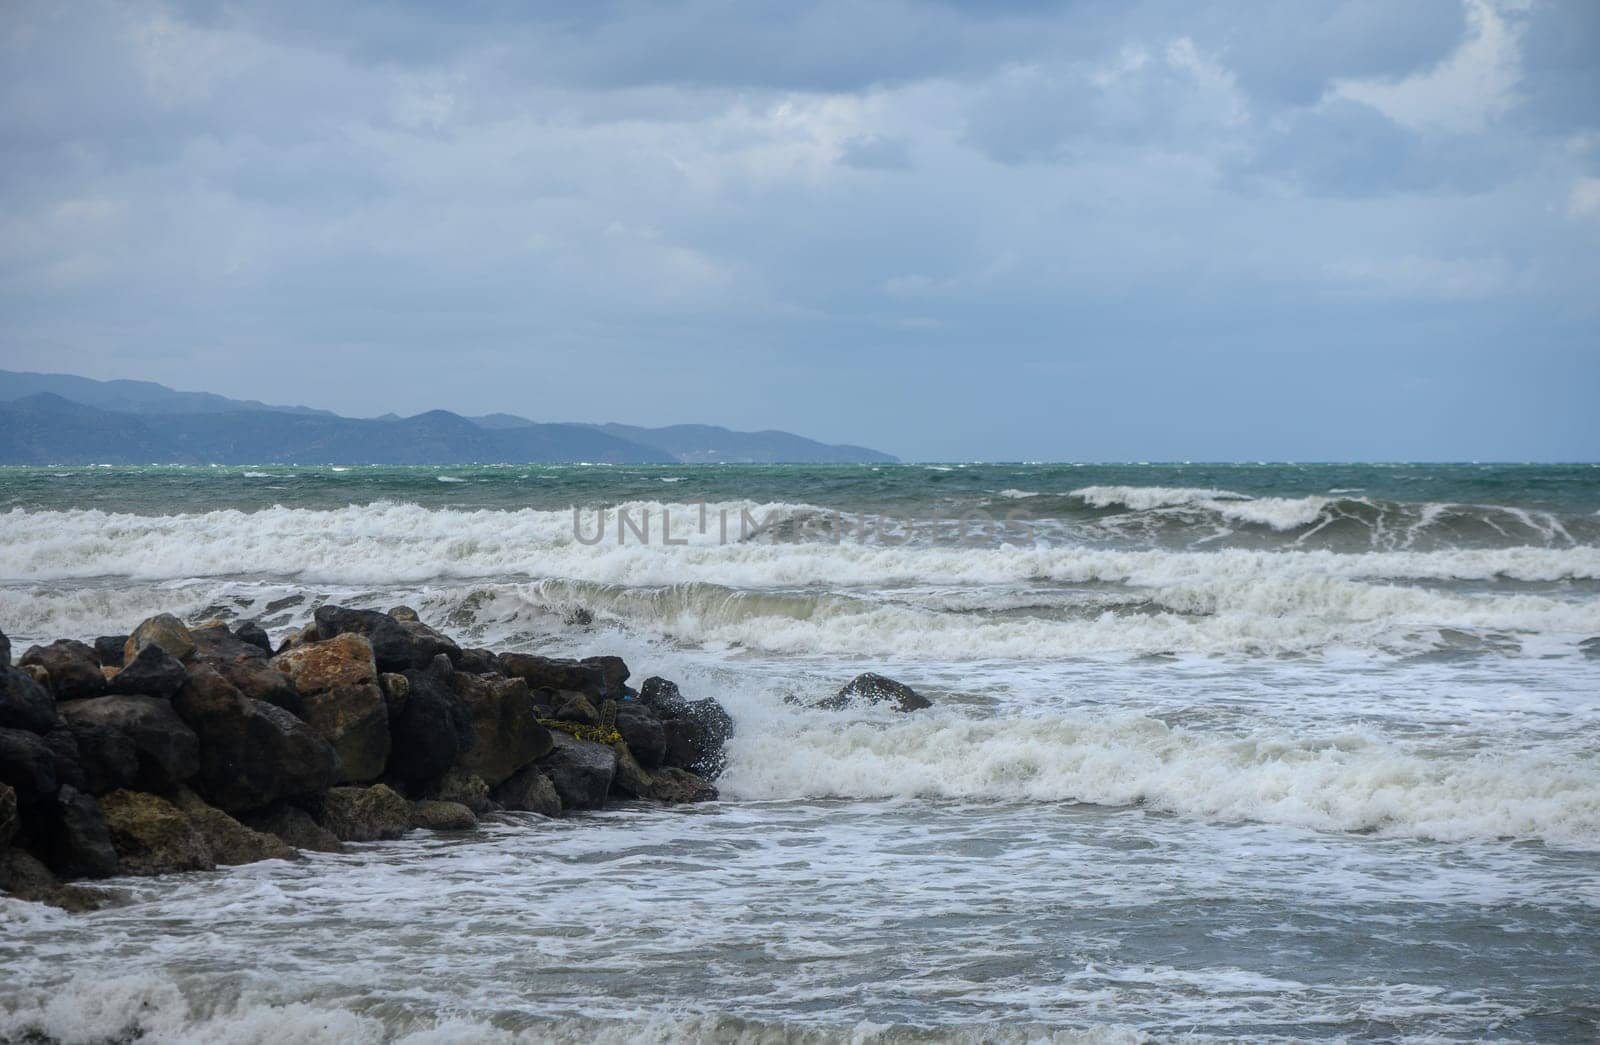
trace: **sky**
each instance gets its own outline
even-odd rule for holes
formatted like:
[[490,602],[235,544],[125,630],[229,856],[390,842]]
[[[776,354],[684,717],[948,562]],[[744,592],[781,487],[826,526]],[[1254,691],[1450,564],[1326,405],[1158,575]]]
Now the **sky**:
[[363,416],[437,408],[558,420],[780,428],[924,460],[1600,460],[1600,4],[1590,0],[1280,0],[1086,2],[913,0],[820,2],[312,2],[62,3],[6,0],[0,17],[0,367],[128,378]]

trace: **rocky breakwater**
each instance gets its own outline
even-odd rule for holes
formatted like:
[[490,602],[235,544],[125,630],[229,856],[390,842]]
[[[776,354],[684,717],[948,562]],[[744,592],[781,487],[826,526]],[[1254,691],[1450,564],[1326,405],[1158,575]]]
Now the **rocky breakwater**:
[[570,659],[462,647],[401,606],[387,613],[323,605],[308,626],[274,646],[256,623],[188,625],[169,614],[148,619],[130,634],[30,647],[12,667],[10,643],[0,634],[0,891],[69,908],[95,907],[112,897],[65,880],[196,870],[343,848],[343,844],[393,838],[413,829],[468,830],[486,813],[521,810],[553,817],[627,800],[671,804],[712,800],[732,722],[715,700],[687,700],[673,682],[653,676],[632,688],[629,667],[617,657]]

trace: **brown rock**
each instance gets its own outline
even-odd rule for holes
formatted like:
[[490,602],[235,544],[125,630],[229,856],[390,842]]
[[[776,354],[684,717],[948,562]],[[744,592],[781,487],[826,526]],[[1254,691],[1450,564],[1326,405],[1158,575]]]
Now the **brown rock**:
[[471,809],[459,803],[435,800],[424,800],[411,803],[411,817],[410,824],[412,828],[440,831],[453,831],[470,830],[476,827],[477,819]]
[[117,894],[107,890],[60,884],[44,864],[25,850],[0,848],[0,890],[22,900],[41,903],[74,913],[97,910],[115,903],[120,899]]
[[410,802],[385,785],[379,784],[367,788],[337,787],[330,789],[322,798],[320,823],[337,838],[346,842],[362,842],[398,838],[410,829]]
[[549,751],[553,742],[549,730],[540,724],[526,683],[520,679],[493,679],[457,672],[448,677],[449,686],[466,708],[471,718],[472,742],[458,757],[457,768],[464,773],[481,777],[489,787],[497,786],[521,768]]
[[341,760],[335,782],[340,784],[372,782],[382,776],[390,754],[390,735],[387,705],[377,684],[369,683],[343,685],[305,697],[304,720],[332,745]]
[[360,634],[344,633],[325,640],[305,644],[280,654],[272,659],[273,666],[289,676],[302,696],[311,696],[343,686],[358,686],[377,682],[377,670],[370,642]]
[[678,804],[718,800],[719,795],[717,789],[704,779],[686,770],[674,767],[667,767],[654,772],[654,787],[651,797],[666,804]]
[[192,870],[211,870],[214,866],[213,854],[205,837],[182,811],[165,799],[147,793],[118,790],[103,796],[100,802],[101,811],[125,874],[152,875]]
[[207,804],[186,787],[177,792],[174,802],[205,839],[217,865],[238,865],[273,859],[293,860],[299,857],[298,851],[274,835],[247,827],[227,814]]
[[176,659],[184,660],[195,650],[195,644],[189,628],[180,620],[171,614],[160,614],[142,622],[129,636],[124,648],[124,662],[131,662],[146,645],[154,644],[160,646]]
[[102,696],[106,691],[106,681],[101,671],[98,658],[93,648],[82,642],[63,639],[46,646],[32,646],[24,653],[20,662],[22,667],[42,667],[47,672],[49,687],[58,701],[62,701]]
[[306,812],[298,807],[283,802],[268,808],[240,815],[242,822],[258,831],[272,835],[287,845],[297,849],[320,852],[339,853],[344,851],[344,846],[333,834],[321,826]]
[[494,790],[493,797],[507,810],[534,812],[547,817],[559,817],[562,812],[561,800],[551,780],[534,764],[520,770]]

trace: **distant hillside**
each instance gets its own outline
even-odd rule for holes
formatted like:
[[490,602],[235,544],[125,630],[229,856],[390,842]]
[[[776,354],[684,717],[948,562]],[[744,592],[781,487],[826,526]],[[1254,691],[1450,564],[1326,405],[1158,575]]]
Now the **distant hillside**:
[[[683,425],[649,428],[612,423],[587,426],[599,431],[665,452],[681,463],[897,463],[899,458],[873,449],[847,444],[827,444],[779,430],[740,432],[717,426]],[[535,424],[527,418],[501,413],[471,418],[476,423],[488,428],[503,429]]]
[[248,400],[236,400],[210,393],[178,391],[153,382],[132,380],[99,381],[74,375],[29,373],[0,370],[0,402],[13,401],[42,393],[56,395],[73,402],[106,410],[135,414],[202,413],[255,410],[334,417],[334,412],[301,406],[276,406]]

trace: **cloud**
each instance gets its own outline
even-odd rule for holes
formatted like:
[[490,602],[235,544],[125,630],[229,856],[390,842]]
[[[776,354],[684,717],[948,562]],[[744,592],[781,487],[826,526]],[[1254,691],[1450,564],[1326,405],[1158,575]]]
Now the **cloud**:
[[908,141],[901,138],[887,138],[876,135],[862,135],[846,139],[842,144],[839,162],[847,166],[865,170],[908,170],[912,166]]
[[1568,213],[1575,217],[1600,217],[1600,177],[1580,177],[1572,184],[1568,198]]

